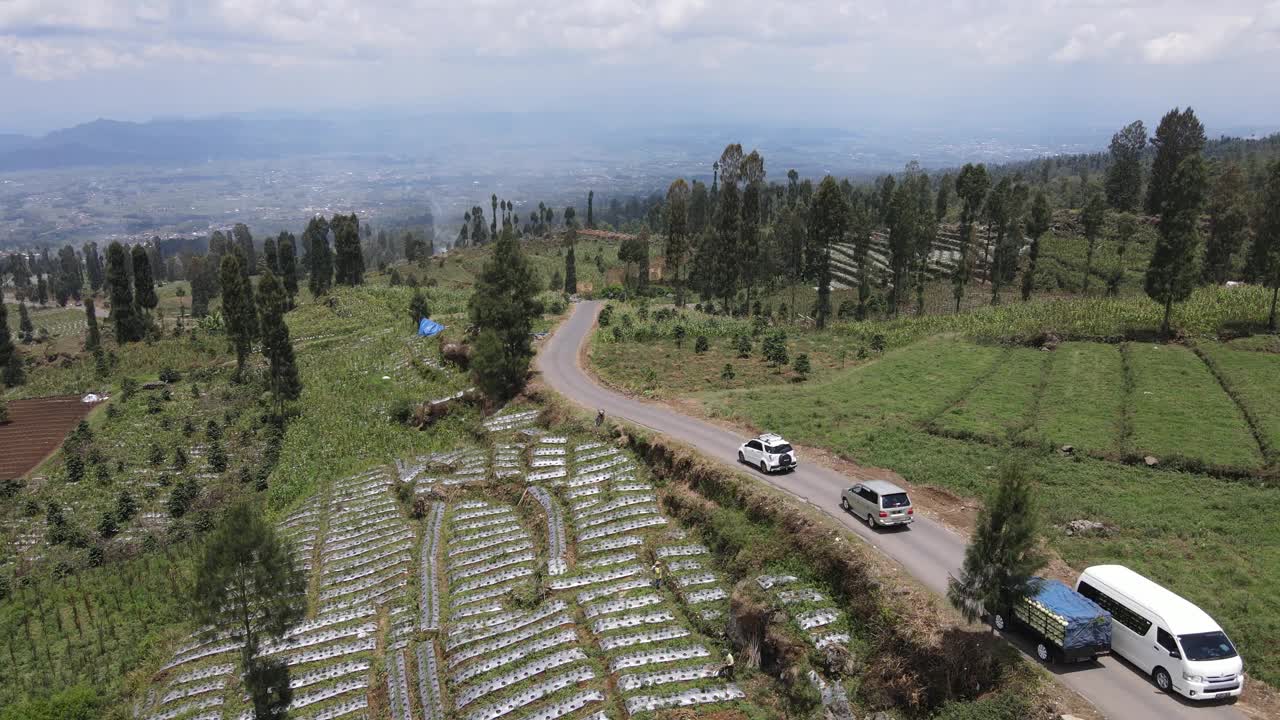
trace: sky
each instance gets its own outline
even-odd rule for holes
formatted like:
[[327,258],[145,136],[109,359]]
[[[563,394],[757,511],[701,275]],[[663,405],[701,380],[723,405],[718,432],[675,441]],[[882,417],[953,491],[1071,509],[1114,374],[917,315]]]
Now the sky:
[[1280,0],[857,0],[821,2],[785,0],[0,0],[0,131],[37,133],[101,117],[130,120],[271,110],[312,111],[389,109],[614,112],[657,123],[748,119],[805,126],[1114,127],[1142,117],[1151,127],[1169,107],[1193,105],[1212,131],[1215,127],[1280,126]]

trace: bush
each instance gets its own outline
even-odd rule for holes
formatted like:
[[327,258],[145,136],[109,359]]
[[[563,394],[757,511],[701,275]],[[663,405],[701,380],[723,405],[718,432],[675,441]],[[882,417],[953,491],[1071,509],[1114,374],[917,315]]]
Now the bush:
[[159,372],[159,380],[167,384],[172,384],[181,380],[181,374],[172,368],[166,367]]
[[797,376],[797,380],[802,381],[807,380],[808,376],[811,371],[810,361],[807,354],[801,353],[794,359],[793,368]]
[[992,697],[966,702],[954,702],[944,705],[941,711],[935,716],[933,720],[1019,720],[1031,716],[1031,708],[1024,696],[1011,694],[1006,692]]
[[208,462],[210,470],[215,473],[221,473],[226,471],[227,467],[227,457],[222,447],[221,443],[217,440],[212,440],[208,449]]
[[118,530],[117,520],[114,514],[110,512],[104,512],[101,517],[97,526],[97,530],[101,538],[105,539],[109,539],[117,534]]
[[407,425],[413,416],[413,404],[408,398],[400,397],[393,400],[388,410],[390,420],[394,423],[402,425]]
[[686,335],[686,328],[682,325],[677,325],[673,331],[677,348],[680,348]]
[[614,311],[614,306],[611,304],[606,304],[601,310],[598,317],[598,325],[601,327],[608,327],[611,323]]
[[64,459],[67,482],[77,483],[83,479],[85,470],[84,459],[77,453],[73,452],[67,454]]
[[150,447],[148,457],[149,464],[153,467],[159,466],[164,461],[164,453],[159,444],[153,443]]
[[780,329],[769,335],[764,342],[762,350],[765,358],[773,366],[777,367],[788,364],[787,337],[785,332]]
[[706,335],[699,335],[695,341],[695,353],[699,353],[699,354],[707,352],[709,348],[709,341]]
[[723,368],[721,374],[721,379],[726,382],[732,381],[735,377],[735,372],[732,365],[730,363],[726,363]]
[[752,339],[747,335],[743,334],[738,336],[736,340],[736,349],[739,357],[744,359],[750,357],[752,346]]

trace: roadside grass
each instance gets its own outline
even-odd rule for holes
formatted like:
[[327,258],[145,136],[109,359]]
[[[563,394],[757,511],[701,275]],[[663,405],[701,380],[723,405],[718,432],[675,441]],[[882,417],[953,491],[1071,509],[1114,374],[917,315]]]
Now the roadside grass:
[[1120,423],[1125,401],[1120,354],[1114,345],[1071,341],[1058,347],[1046,390],[1039,407],[1039,415],[1034,426],[1035,437],[1060,445],[1070,444],[1082,449],[1102,453],[1121,451]]
[[935,421],[942,429],[1003,439],[1018,431],[1033,404],[1043,366],[1053,356],[1040,350],[1017,348],[1004,353],[996,362],[991,373],[959,402],[947,409]]
[[1250,469],[1258,468],[1262,461],[1260,451],[1243,415],[1200,359],[1193,352],[1182,346],[1133,343],[1130,349],[1134,371],[1133,408],[1133,446],[1136,451],[1153,454],[1158,458],[1178,457],[1198,459],[1211,465]]
[[1249,413],[1258,423],[1258,433],[1273,454],[1280,450],[1280,353],[1236,350],[1236,342],[1225,345],[1207,343],[1198,348],[1217,363],[1229,384]]

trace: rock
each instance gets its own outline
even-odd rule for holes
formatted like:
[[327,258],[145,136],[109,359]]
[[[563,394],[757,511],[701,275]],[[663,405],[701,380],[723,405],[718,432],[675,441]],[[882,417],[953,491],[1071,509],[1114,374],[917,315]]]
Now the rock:
[[1065,455],[1069,455],[1074,453],[1074,446],[1067,444],[1069,445],[1064,445],[1060,447],[1060,452]]
[[1106,525],[1100,522],[1086,519],[1077,519],[1067,523],[1065,527],[1065,531],[1068,536],[1106,535],[1109,531]]
[[1142,459],[1146,466],[1151,467],[1155,467],[1160,462],[1157,458],[1151,455],[1147,455]]

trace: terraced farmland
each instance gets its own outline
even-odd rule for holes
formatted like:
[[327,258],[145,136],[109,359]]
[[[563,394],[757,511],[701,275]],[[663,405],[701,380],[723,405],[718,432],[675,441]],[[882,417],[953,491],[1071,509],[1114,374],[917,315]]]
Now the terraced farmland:
[[[658,509],[656,490],[629,454],[601,443],[548,434],[533,427],[536,409],[502,414],[484,424],[494,444],[467,446],[395,463],[339,482],[283,519],[279,527],[293,540],[295,557],[310,574],[310,614],[280,645],[265,650],[288,662],[295,691],[291,717],[309,720],[388,716],[396,720],[619,719],[669,708],[712,705],[758,712],[743,686],[719,677],[723,651],[715,639],[727,619],[728,585],[706,551]],[[139,718],[219,720],[248,717],[246,700],[235,676],[236,642],[193,635],[165,667]],[[407,518],[392,489],[399,483],[411,487],[422,521]],[[825,643],[848,641],[845,634],[819,635],[838,615],[800,619]]]
[[[938,231],[927,264],[927,274],[930,279],[949,277],[959,261],[960,255],[959,229],[954,226],[941,226]],[[851,243],[840,243],[832,246],[832,262],[833,290],[858,288],[859,267],[855,246]],[[890,279],[890,257],[888,234],[879,230],[872,233],[867,260],[877,284],[888,283]],[[990,245],[994,240],[994,236],[979,227],[977,240],[969,251],[975,281],[985,278],[989,268],[991,253]],[[1024,240],[1022,251],[1029,247],[1029,240]]]

